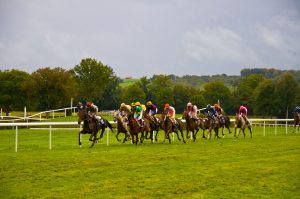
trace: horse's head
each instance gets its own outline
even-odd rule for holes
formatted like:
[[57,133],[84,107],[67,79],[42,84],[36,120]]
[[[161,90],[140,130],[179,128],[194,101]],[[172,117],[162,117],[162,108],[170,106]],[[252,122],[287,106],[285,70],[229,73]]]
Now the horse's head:
[[120,115],[120,111],[119,110],[115,110],[113,113],[113,120],[115,123]]
[[187,119],[189,116],[187,111],[184,111],[182,115],[182,117],[183,119]]
[[79,124],[83,121],[87,119],[87,113],[85,108],[78,108],[78,114],[77,112],[78,120],[78,124]]

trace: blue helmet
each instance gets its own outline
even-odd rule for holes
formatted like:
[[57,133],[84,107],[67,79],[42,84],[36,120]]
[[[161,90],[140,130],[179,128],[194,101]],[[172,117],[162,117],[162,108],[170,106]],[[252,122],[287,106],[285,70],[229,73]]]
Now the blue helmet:
[[207,108],[210,108],[212,106],[209,104],[208,103]]

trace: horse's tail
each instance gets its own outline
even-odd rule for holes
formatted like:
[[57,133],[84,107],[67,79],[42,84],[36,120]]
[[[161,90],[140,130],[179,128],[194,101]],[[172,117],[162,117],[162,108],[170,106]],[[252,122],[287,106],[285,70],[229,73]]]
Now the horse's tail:
[[107,120],[107,125],[110,129],[113,133],[114,132],[112,124],[108,121]]

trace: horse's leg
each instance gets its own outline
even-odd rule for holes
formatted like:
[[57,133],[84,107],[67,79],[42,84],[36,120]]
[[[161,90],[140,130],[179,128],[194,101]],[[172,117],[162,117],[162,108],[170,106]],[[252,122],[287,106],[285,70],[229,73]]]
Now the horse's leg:
[[[170,129],[168,132],[168,138],[170,144],[171,142],[170,134],[171,130]],[[178,136],[178,132],[177,135]],[[180,138],[178,138],[178,139],[179,139]]]
[[239,128],[238,131],[237,137],[239,137],[240,132],[241,128]]
[[99,139],[101,139],[103,136],[104,130],[105,132],[105,127],[100,128],[102,129]]
[[116,138],[119,143],[120,141],[118,137],[118,136],[120,132],[121,131],[117,130]]
[[245,140],[245,129],[242,129],[244,137]]
[[136,135],[136,140],[135,144],[137,145],[138,141],[138,132]]
[[[176,129],[178,128],[174,129],[174,133],[176,133],[178,140],[181,141],[181,140],[178,133],[178,129]],[[170,140],[170,135],[169,138]]]
[[82,132],[80,130],[78,138],[80,148],[81,146],[82,148]]
[[155,140],[157,143],[158,139],[157,138],[159,130],[157,129],[156,131]]
[[224,139],[225,135],[224,132],[225,126],[223,126],[222,129],[222,136]]
[[93,137],[95,138],[92,140],[92,145],[89,147],[92,148],[93,147],[97,139],[97,133],[93,133],[92,136]]
[[250,134],[251,140],[252,138],[252,129],[253,128],[249,127]]
[[205,129],[203,129],[203,133],[202,138],[206,138],[204,133],[205,131]]
[[92,138],[93,137],[93,133],[91,133],[89,140],[90,141],[93,141]]

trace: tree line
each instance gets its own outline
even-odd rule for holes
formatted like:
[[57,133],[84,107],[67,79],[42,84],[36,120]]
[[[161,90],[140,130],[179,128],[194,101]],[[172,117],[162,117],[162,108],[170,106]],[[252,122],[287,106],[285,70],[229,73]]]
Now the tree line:
[[169,103],[175,107],[177,112],[181,113],[189,101],[201,108],[209,104],[214,104],[219,100],[226,113],[232,115],[236,113],[239,106],[243,105],[247,106],[249,110],[249,114],[268,117],[274,116],[279,117],[286,117],[287,110],[291,113],[294,107],[300,103],[300,86],[294,75],[289,72],[283,72],[278,75],[270,77],[261,73],[257,74],[250,70],[242,70],[243,75],[238,77],[223,75],[225,74],[213,76],[211,81],[206,75],[207,82],[201,84],[197,83],[197,76],[188,76],[179,77],[172,75],[155,75],[151,78],[143,77],[139,79],[136,83],[124,88],[120,87],[122,79],[116,76],[111,67],[91,58],[86,58],[73,68],[69,70],[58,67],[54,68],[46,67],[37,70],[30,74],[23,71],[15,70],[0,71],[0,106],[4,111],[21,110],[26,106],[28,111],[34,111],[49,110],[64,107],[69,107],[72,98],[75,103],[80,102],[93,101],[102,110],[108,110],[117,109],[123,101],[127,104],[138,101],[145,103],[150,100],[162,110],[165,103]]

